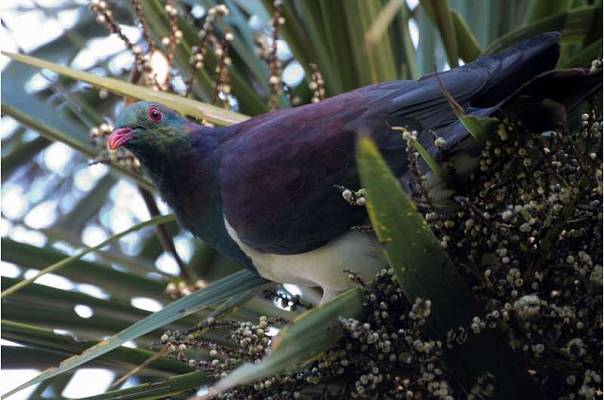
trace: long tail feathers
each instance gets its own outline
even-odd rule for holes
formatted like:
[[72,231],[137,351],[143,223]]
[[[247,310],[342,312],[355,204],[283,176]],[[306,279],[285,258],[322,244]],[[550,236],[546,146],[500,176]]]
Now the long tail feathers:
[[560,33],[556,32],[548,32],[523,41],[497,54],[482,57],[472,63],[472,67],[486,68],[489,72],[489,79],[485,87],[481,91],[480,95],[472,98],[472,106],[480,108],[488,107],[497,104],[512,94],[516,89],[540,74],[553,69],[558,61],[560,49],[559,43]]
[[501,108],[523,121],[528,130],[538,131],[562,129],[566,126],[566,119],[567,113],[602,88],[602,70],[592,71],[585,69],[552,70],[540,75],[525,84],[502,103]]

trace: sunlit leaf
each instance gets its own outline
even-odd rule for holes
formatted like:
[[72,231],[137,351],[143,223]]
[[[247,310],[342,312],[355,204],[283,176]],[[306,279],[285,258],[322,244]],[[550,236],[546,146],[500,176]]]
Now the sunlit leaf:
[[389,0],[388,2],[381,11],[377,18],[375,18],[369,30],[365,34],[366,46],[375,46],[378,42],[386,32],[388,27],[392,22],[397,14],[404,5],[404,0]]
[[221,108],[165,92],[156,91],[149,88],[129,83],[112,78],[104,77],[42,60],[29,56],[2,51],[2,54],[16,61],[26,64],[49,70],[76,80],[87,82],[97,87],[106,89],[114,93],[140,100],[153,101],[161,103],[176,110],[182,114],[221,125],[229,125],[245,120],[247,117]]
[[468,132],[475,138],[483,142],[484,142],[492,138],[495,131],[499,123],[499,122],[496,118],[486,117],[481,117],[469,115],[460,115],[458,117],[461,122]]

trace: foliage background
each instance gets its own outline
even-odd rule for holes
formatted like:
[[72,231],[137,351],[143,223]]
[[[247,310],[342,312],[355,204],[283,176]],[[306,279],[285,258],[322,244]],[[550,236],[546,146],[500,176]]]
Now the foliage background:
[[[585,66],[601,52],[601,1],[575,0],[474,0],[428,1],[334,0],[284,1],[282,26],[275,47],[282,73],[257,55],[256,36],[272,41],[273,2],[258,0],[224,0],[231,13],[214,27],[218,38],[228,30],[234,34],[229,71],[230,95],[216,98],[214,90],[216,79],[211,51],[204,69],[198,72],[193,98],[223,107],[227,101],[233,110],[249,116],[265,112],[274,104],[281,108],[310,102],[316,91],[309,88],[314,63],[323,76],[327,97],[380,80],[413,79],[437,69],[442,70],[541,31],[560,30],[564,33],[561,66]],[[2,57],[2,218],[0,229],[2,240],[2,285],[4,289],[86,246],[92,246],[158,213],[170,213],[145,182],[126,171],[127,162],[119,168],[97,163],[90,166],[103,147],[89,141],[90,129],[110,121],[121,106],[122,96]],[[117,332],[172,301],[174,295],[189,293],[182,281],[210,283],[239,269],[170,222],[160,230],[149,226],[36,281],[32,285],[3,300],[3,392],[37,372],[89,347],[94,342]],[[2,48],[93,73],[128,80],[133,57],[118,38],[95,20],[85,1],[2,1]],[[149,345],[161,335],[156,329],[83,368],[63,374],[19,394],[23,398],[90,395],[104,392],[115,380],[150,356]],[[193,16],[180,21],[185,40],[176,53],[174,91],[181,92],[191,70],[187,62],[191,46],[196,44],[195,34],[208,8],[220,2],[182,0]],[[164,358],[118,386],[123,389],[191,371],[187,366]],[[112,2],[113,15],[132,42],[145,44],[131,2]],[[145,7],[151,34],[158,44],[170,28],[159,0],[148,0]],[[238,318],[255,318],[261,314],[291,318],[298,312],[284,310],[259,297],[239,312]],[[281,75],[291,95],[271,91],[270,75]],[[302,295],[303,300],[313,302],[317,294],[289,286],[278,290]],[[189,328],[199,319],[198,315],[172,323],[172,328]],[[199,386],[189,382],[182,390]],[[394,11],[388,19],[388,5]]]

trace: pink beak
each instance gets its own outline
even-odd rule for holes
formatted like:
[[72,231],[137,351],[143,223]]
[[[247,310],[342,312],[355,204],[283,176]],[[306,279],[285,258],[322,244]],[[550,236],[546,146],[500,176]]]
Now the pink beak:
[[122,145],[128,142],[133,137],[132,133],[132,129],[127,127],[122,128],[118,128],[113,131],[110,135],[107,141],[107,145],[110,150],[115,150]]

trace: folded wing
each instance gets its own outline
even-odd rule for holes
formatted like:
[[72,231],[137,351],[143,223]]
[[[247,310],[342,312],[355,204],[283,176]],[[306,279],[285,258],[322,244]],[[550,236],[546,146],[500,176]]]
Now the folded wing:
[[[351,206],[342,198],[336,184],[356,191],[360,186],[354,153],[356,135],[361,132],[371,134],[395,174],[402,177],[407,168],[405,145],[399,132],[391,130],[391,126],[405,126],[420,132],[420,141],[435,155],[434,135],[442,136],[450,147],[467,138],[467,133],[459,125],[440,88],[435,76],[429,76],[416,81],[397,81],[368,86],[318,103],[264,115],[239,124],[235,135],[225,144],[220,173],[221,194],[225,216],[243,242],[259,251],[278,254],[297,254],[315,249],[365,221],[366,213],[364,207]],[[546,34],[494,56],[481,58],[475,63],[440,75],[443,84],[466,111],[480,113],[482,109],[490,109],[524,83],[539,73],[553,68],[558,55],[557,34]],[[505,79],[510,79],[513,85],[506,85]]]

